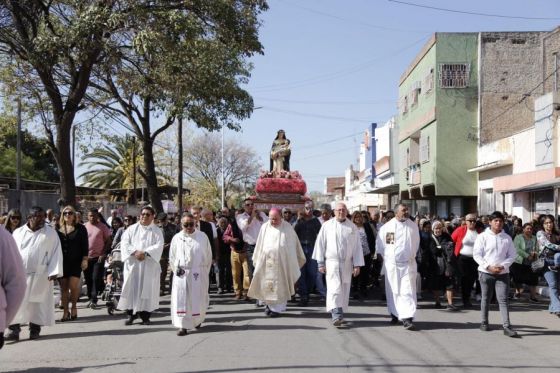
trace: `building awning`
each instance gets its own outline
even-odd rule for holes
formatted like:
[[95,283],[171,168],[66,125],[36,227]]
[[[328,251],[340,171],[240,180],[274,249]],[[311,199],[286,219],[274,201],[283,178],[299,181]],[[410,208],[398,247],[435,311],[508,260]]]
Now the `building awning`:
[[372,193],[381,194],[385,194],[398,193],[399,191],[399,184],[391,184],[393,185],[388,185],[383,187],[375,188],[374,188]]
[[557,187],[560,188],[560,178],[556,178],[550,180],[533,184],[518,188],[509,190],[503,191],[503,193],[528,192],[532,192],[550,189]]
[[505,159],[503,160],[499,160],[486,163],[482,164],[470,169],[468,169],[468,172],[477,172],[484,171],[501,167],[513,164],[513,160],[509,159]]

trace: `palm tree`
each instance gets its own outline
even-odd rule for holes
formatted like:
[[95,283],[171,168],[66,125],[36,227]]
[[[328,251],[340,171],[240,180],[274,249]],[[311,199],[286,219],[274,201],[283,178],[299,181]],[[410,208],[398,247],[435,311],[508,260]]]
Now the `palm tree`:
[[109,143],[100,148],[94,150],[90,153],[83,156],[80,166],[88,169],[80,175],[84,182],[84,186],[107,189],[129,189],[133,188],[134,169],[133,155],[135,152],[136,160],[136,164],[141,164],[142,160],[142,151],[140,146],[141,142],[136,142],[132,136],[127,135],[124,137],[113,137],[109,139]]

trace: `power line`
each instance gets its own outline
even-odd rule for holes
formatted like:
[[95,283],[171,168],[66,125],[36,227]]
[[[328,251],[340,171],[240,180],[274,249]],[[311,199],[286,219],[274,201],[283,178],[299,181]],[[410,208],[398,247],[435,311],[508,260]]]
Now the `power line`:
[[298,151],[300,151],[325,145],[341,141],[361,134],[364,132],[357,132],[346,136],[338,137],[338,138],[325,141],[309,145],[305,145],[301,146],[302,150],[299,146],[294,149],[301,149]]
[[425,33],[429,30],[409,30],[396,28],[373,24],[354,19],[348,18],[343,17],[307,7],[289,1],[283,0],[283,2],[290,5],[318,15],[350,23],[354,25],[360,25],[379,30],[394,32],[417,33]]
[[548,17],[533,17],[519,16],[515,16],[496,14],[477,12],[457,10],[453,9],[443,8],[408,2],[397,0],[387,0],[390,2],[396,3],[409,6],[430,9],[439,11],[455,13],[479,16],[501,18],[513,19],[536,20],[560,20],[560,18]]
[[365,123],[371,123],[373,120],[365,119],[350,118],[344,117],[330,116],[319,114],[308,113],[297,111],[288,110],[284,109],[264,106],[263,105],[262,110],[266,110],[276,112],[301,116],[318,118],[322,119],[342,121],[350,122]]
[[259,101],[266,101],[277,102],[298,104],[313,105],[363,105],[392,104],[396,103],[394,99],[365,101],[320,101],[298,100],[276,99],[271,98],[267,98],[255,96],[254,98]]
[[360,64],[344,69],[329,73],[318,75],[317,76],[301,80],[287,83],[273,84],[256,87],[250,90],[257,92],[267,92],[305,87],[306,86],[313,85],[347,76],[374,67],[373,63],[396,56],[419,43],[427,39],[431,34],[428,35],[424,35],[423,37],[408,45],[391,53],[371,59]]

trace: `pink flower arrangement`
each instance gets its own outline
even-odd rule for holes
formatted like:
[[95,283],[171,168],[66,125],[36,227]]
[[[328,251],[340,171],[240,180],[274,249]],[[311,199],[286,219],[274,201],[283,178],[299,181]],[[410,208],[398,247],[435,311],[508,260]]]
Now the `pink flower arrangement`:
[[295,179],[302,180],[302,178],[301,174],[297,171],[287,171],[283,170],[278,172],[268,171],[261,170],[260,172],[260,176],[259,176],[261,179],[270,178]]

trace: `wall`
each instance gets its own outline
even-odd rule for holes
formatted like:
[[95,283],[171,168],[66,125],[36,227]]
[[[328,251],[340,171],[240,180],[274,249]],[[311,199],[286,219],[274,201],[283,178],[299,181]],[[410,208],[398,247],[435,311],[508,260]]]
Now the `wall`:
[[477,196],[477,179],[475,174],[466,172],[469,168],[474,168],[477,164],[477,149],[476,132],[478,108],[477,104],[478,80],[478,35],[474,33],[437,33],[437,68],[439,73],[440,64],[447,63],[470,63],[470,77],[468,87],[464,88],[442,88],[436,83],[437,150],[436,157],[435,178],[436,196]]
[[550,92],[554,90],[556,81],[556,90],[560,90],[560,71],[555,71],[555,59],[557,59],[557,66],[560,66],[560,27],[556,27],[558,28],[543,36],[542,42],[543,50],[543,67],[542,78],[544,81],[542,88],[542,93]]
[[480,127],[480,142],[483,144],[507,137],[532,126],[533,122],[532,118],[533,96],[524,97],[524,94],[529,93],[542,82],[542,63],[541,40],[542,32],[502,32],[488,33],[480,33],[481,41],[480,49],[481,57],[480,82],[481,86],[480,109],[481,120]]

